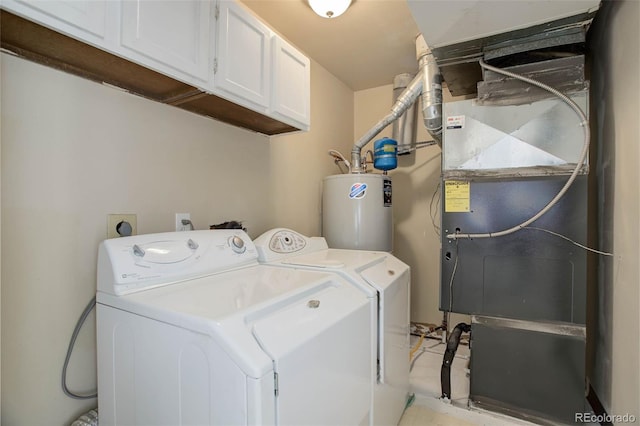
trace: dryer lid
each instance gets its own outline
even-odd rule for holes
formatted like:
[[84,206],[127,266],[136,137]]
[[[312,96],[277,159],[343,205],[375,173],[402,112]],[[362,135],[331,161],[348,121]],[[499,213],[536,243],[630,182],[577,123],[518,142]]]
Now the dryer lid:
[[334,249],[328,249],[316,252],[293,257],[283,260],[282,264],[306,267],[337,269],[343,268],[356,270],[358,272],[384,260],[389,254],[381,252],[358,250]]

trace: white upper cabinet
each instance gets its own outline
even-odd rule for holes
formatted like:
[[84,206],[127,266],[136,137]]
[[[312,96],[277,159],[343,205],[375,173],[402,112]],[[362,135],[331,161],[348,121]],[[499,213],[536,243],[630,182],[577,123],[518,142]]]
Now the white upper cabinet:
[[102,45],[108,36],[107,17],[108,0],[1,0],[2,7],[24,17],[77,39],[96,45]]
[[251,104],[267,109],[270,105],[271,59],[270,55],[272,31],[237,2],[224,0],[219,3],[219,14],[217,25],[216,71],[214,77],[214,88],[223,90],[242,105],[251,108]]
[[222,0],[219,4],[219,14],[217,22],[216,71],[214,77],[214,91],[233,100],[242,105],[253,109],[257,106],[264,109],[270,116],[303,130],[308,130],[310,121],[310,63],[309,59],[272,31],[239,3],[229,0]]
[[[194,94],[202,96],[194,111],[203,112],[211,105],[217,105],[214,98],[223,98],[259,114],[264,120],[257,124],[242,122],[246,127],[273,134],[293,128],[308,130],[310,121],[310,60],[284,40],[237,0],[0,0],[0,6],[5,10],[75,39],[191,86],[184,99]],[[132,81],[132,75],[121,65],[123,81]],[[214,117],[230,118],[219,112],[217,107],[211,107]],[[213,95],[211,104],[201,105],[209,94]],[[109,73],[109,81],[117,81],[119,77]],[[189,110],[186,99],[180,106]],[[84,65],[84,61],[77,61],[79,67]],[[232,116],[231,124],[238,121]],[[136,72],[134,68],[129,68],[132,74]]]
[[275,117],[287,121],[294,120],[289,123],[303,130],[309,130],[310,116],[310,63],[309,59],[284,40],[274,36],[272,50],[273,71],[272,86],[272,98],[271,107]]
[[153,69],[173,76],[191,84],[208,82],[210,77],[210,68],[209,64],[212,22],[211,3],[205,0],[122,0],[121,5],[121,37],[120,44],[123,49],[123,55]]

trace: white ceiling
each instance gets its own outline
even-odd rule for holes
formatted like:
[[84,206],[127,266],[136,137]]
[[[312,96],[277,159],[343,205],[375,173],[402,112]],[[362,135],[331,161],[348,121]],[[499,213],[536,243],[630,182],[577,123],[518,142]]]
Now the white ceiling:
[[240,0],[248,7],[285,38],[355,91],[391,84],[395,75],[403,73],[414,73],[418,70],[415,55],[415,39],[419,32],[405,0],[354,0],[348,10],[340,17],[329,19],[320,17],[313,12],[306,0]]

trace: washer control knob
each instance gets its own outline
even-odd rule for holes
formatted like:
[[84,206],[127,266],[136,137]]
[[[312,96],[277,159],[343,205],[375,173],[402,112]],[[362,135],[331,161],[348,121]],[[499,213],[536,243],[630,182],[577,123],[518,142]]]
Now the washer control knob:
[[229,239],[229,244],[233,251],[240,254],[245,252],[246,249],[244,240],[240,237],[238,236],[234,236]]

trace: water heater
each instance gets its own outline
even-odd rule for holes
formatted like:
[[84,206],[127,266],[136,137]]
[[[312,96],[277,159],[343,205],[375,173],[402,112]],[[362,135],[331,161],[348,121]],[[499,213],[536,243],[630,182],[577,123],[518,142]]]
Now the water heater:
[[391,252],[393,247],[392,202],[392,182],[390,176],[378,174],[340,174],[326,177],[323,181],[323,196],[322,200],[323,222],[323,234],[330,248],[384,251]]

